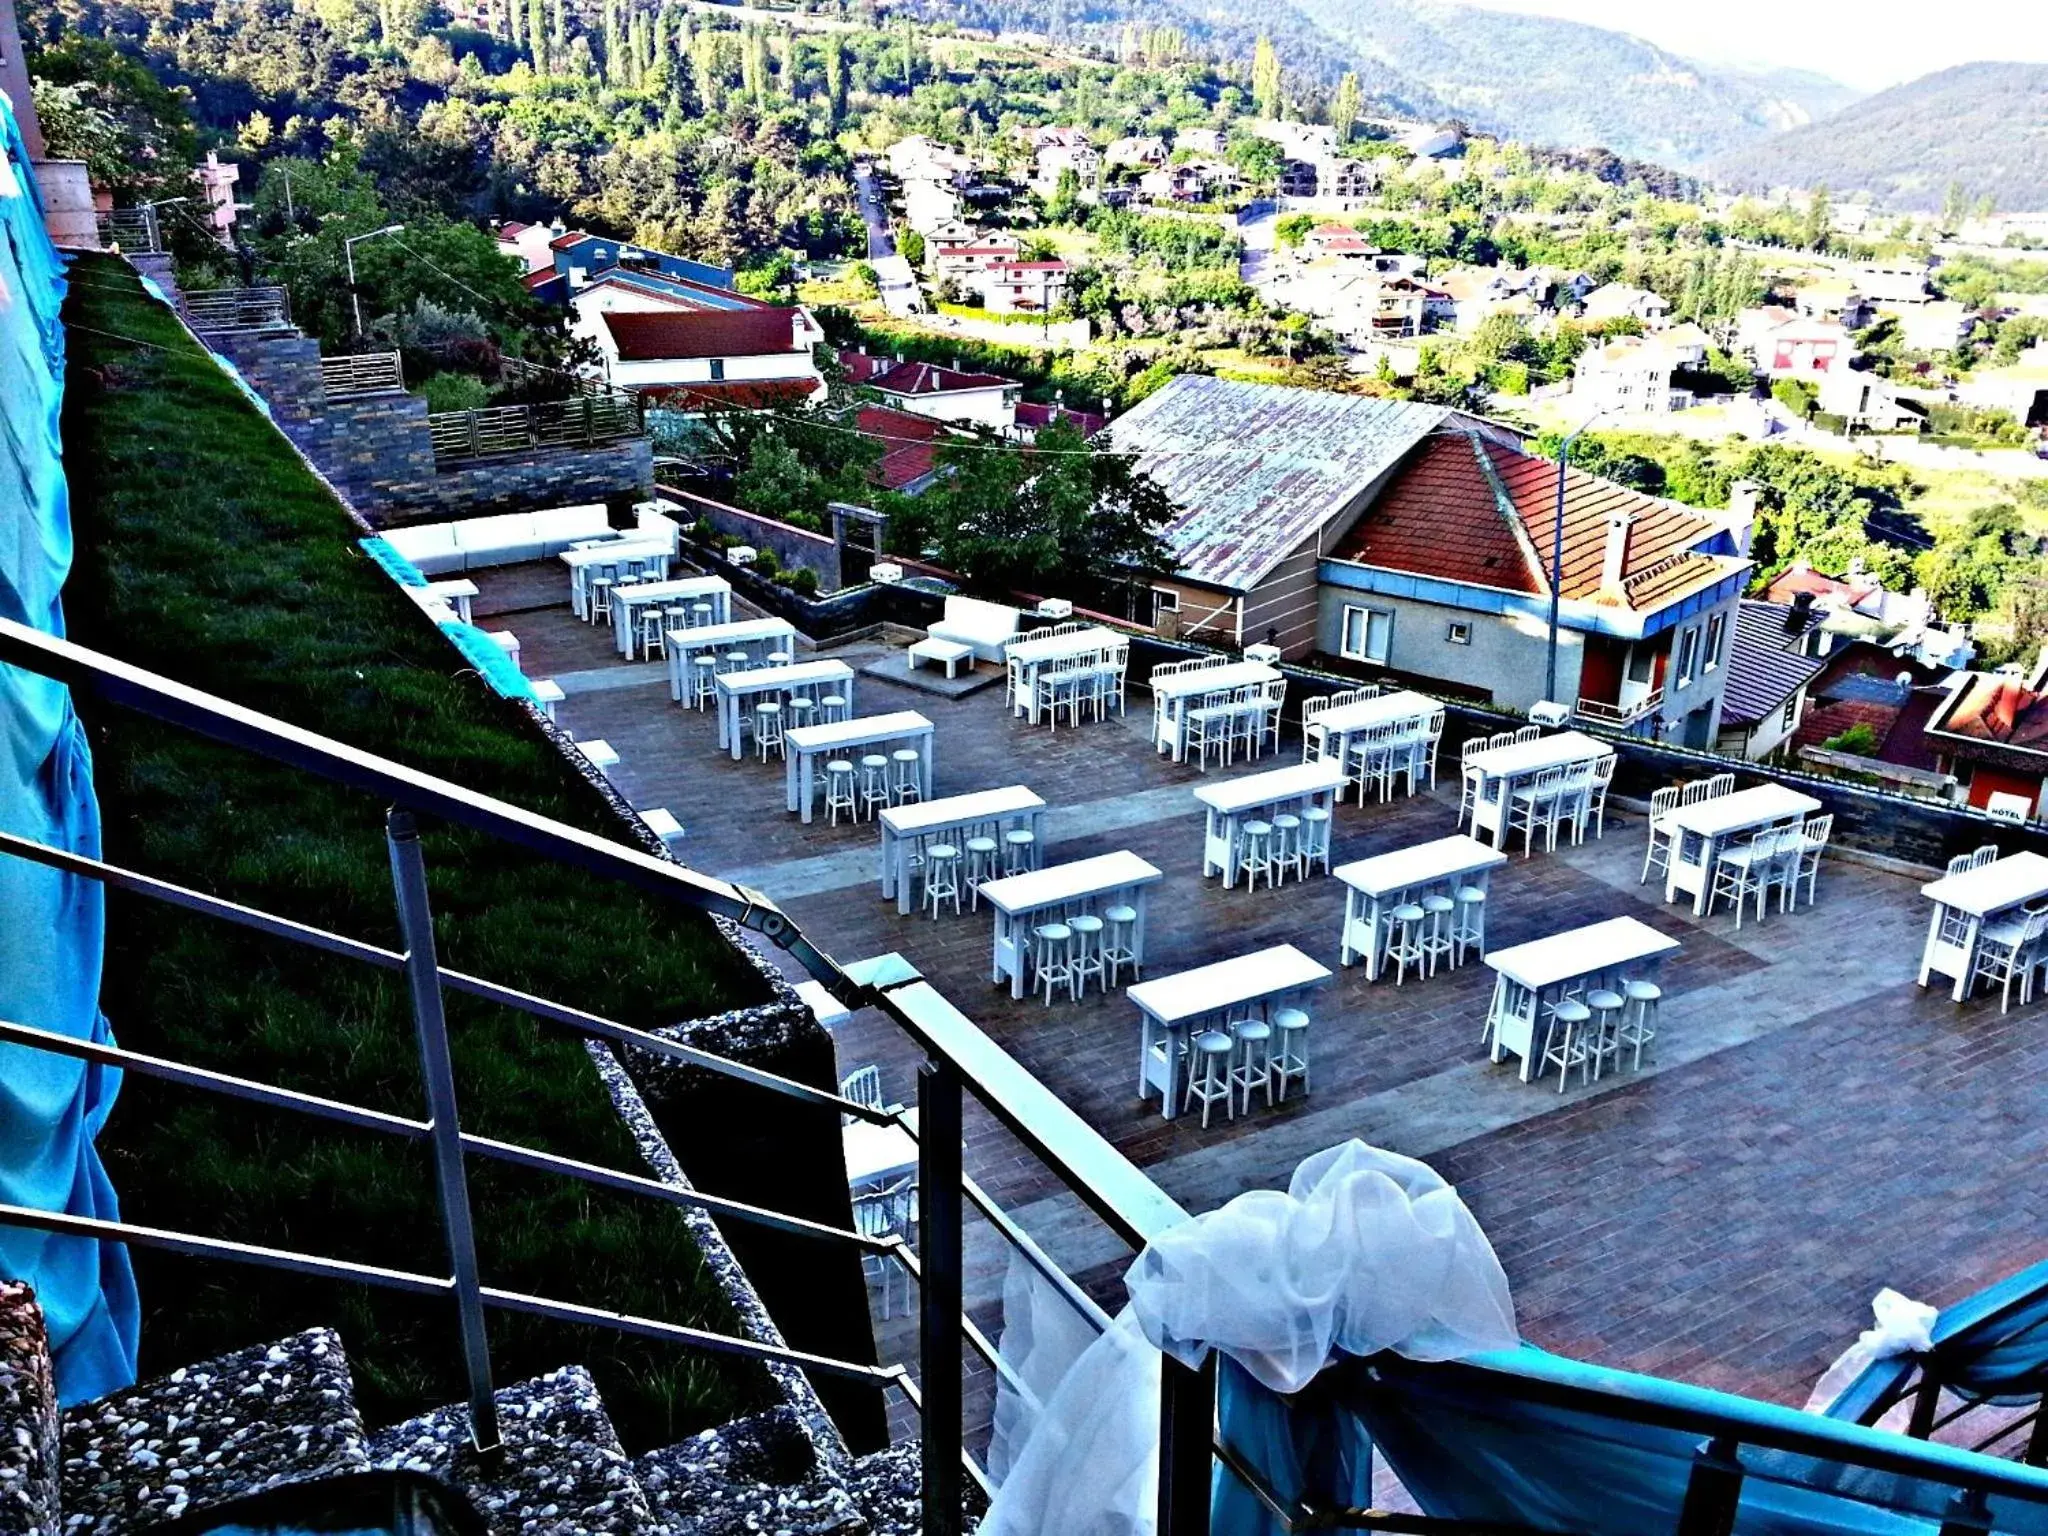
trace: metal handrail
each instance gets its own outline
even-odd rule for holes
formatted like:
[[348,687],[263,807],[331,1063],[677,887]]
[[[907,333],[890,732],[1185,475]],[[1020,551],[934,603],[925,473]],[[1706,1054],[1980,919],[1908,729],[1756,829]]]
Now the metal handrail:
[[284,288],[275,285],[243,288],[187,291],[180,296],[179,308],[190,327],[197,333],[284,328],[290,326],[288,294]]
[[[960,1291],[962,1240],[961,1099],[969,1090],[1124,1240],[1140,1247],[1187,1217],[1179,1206],[922,980],[879,985],[858,981],[812,943],[768,897],[289,724],[11,620],[0,620],[0,659],[63,683],[80,693],[337,783],[382,796],[395,805],[389,833],[396,890],[412,884],[417,899],[398,902],[408,948],[403,955],[112,866],[9,837],[0,848],[379,966],[407,968],[435,1111],[422,1134],[439,1138],[437,1171],[455,1274],[447,1280],[360,1268],[350,1277],[449,1295],[458,1302],[470,1372],[473,1434],[484,1444],[495,1414],[481,1324],[482,1307],[504,1308],[847,1374],[904,1392],[923,1414],[923,1529],[931,1536],[959,1530],[961,1473],[987,1484],[963,1445],[959,1380],[965,1318]],[[780,947],[847,1008],[876,1007],[920,1044],[928,1058],[920,1088],[921,1283],[921,1393],[903,1369],[834,1362],[661,1322],[487,1288],[475,1279],[461,1166],[465,1154],[503,1155],[506,1145],[465,1138],[454,1121],[452,1080],[434,1084],[447,1059],[438,1003],[442,985],[505,1003],[591,1036],[680,1055],[775,1091],[840,1107],[838,1096],[797,1084],[604,1019],[438,967],[424,908],[424,882],[407,813],[425,813],[704,914],[722,917]],[[1158,1529],[1162,1536],[1205,1536],[1215,1373],[1165,1361],[1162,1373],[1162,1440]],[[104,1235],[219,1257],[242,1255],[245,1246],[113,1223]],[[341,1277],[339,1262],[250,1248],[251,1260]],[[0,1206],[0,1221],[51,1224],[82,1220]],[[1040,1272],[1055,1267],[1033,1246],[1019,1248]]]
[[1657,689],[1632,705],[1579,697],[1574,706],[1574,712],[1588,719],[1610,724],[1628,724],[1657,709],[1663,701],[1663,690]]
[[157,212],[153,205],[145,204],[137,207],[112,209],[96,214],[96,231],[102,244],[118,245],[124,252],[157,253],[163,249]]

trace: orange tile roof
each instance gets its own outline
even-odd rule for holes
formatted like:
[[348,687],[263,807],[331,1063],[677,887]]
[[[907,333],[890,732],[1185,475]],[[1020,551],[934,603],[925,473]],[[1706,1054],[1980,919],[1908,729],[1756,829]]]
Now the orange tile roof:
[[1934,727],[1940,732],[2012,751],[2048,754],[2048,695],[2027,687],[2022,680],[2010,676],[1973,674],[1961,685],[1954,702]]

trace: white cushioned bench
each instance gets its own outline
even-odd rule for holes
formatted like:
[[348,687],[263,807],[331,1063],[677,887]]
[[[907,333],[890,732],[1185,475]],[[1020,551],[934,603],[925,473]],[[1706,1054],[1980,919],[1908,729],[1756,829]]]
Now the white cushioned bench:
[[950,596],[945,599],[944,619],[928,627],[930,638],[952,641],[969,647],[977,658],[998,664],[1003,662],[1003,644],[1015,638],[1020,619],[1019,610],[1008,606],[959,596]]
[[[522,513],[417,525],[388,530],[383,536],[394,549],[424,574],[429,576],[549,558],[582,541],[607,537],[612,532],[604,504],[587,504]],[[638,541],[665,539],[673,554],[678,526],[671,517],[642,508],[638,532],[632,536]]]

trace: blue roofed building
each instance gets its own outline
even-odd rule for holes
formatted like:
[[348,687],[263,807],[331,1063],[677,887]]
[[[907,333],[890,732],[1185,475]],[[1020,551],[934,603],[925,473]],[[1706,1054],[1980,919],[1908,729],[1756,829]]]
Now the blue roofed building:
[[498,229],[499,245],[525,265],[527,289],[544,302],[567,305],[580,290],[609,273],[622,272],[659,282],[679,282],[697,289],[732,292],[733,274],[730,269],[587,232],[508,223]]

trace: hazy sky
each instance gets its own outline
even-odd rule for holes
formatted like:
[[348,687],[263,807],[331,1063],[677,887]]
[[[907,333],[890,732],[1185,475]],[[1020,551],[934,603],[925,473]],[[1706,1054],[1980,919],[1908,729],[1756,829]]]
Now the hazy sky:
[[1813,68],[1871,91],[1958,63],[1989,59],[2048,62],[2048,0],[1966,0],[1954,5],[1931,5],[1922,0],[1715,0],[1711,5],[1685,0],[1465,0],[1488,8],[1554,15],[1631,33],[1688,56],[1734,62]]

